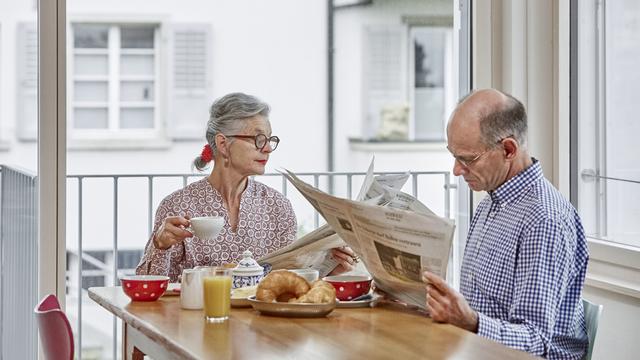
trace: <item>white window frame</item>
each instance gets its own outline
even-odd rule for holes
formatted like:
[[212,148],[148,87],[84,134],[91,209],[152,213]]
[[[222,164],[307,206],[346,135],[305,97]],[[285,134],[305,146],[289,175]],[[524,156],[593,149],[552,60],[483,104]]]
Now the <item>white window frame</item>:
[[[164,105],[167,91],[166,86],[166,61],[167,53],[166,41],[167,22],[165,16],[134,16],[122,14],[111,15],[70,15],[67,31],[70,35],[68,40],[67,53],[68,64],[67,69],[70,75],[67,80],[68,131],[70,149],[101,148],[132,148],[139,147],[142,143],[145,147],[164,148],[171,145],[166,136],[166,130],[162,115],[165,111]],[[74,102],[74,83],[76,79],[73,75],[74,57],[75,53],[89,53],[95,50],[74,49],[73,26],[77,23],[88,23],[105,24],[110,26],[108,52],[109,73],[108,78],[108,129],[77,129],[73,128]],[[119,74],[119,59],[121,54],[119,28],[128,25],[149,25],[154,27],[154,50],[136,49],[125,50],[129,53],[147,53],[152,52],[154,56],[154,75],[148,79],[154,81],[153,118],[153,128],[145,129],[123,129],[119,127],[119,114],[123,104],[120,98],[120,83],[123,78],[128,79],[143,80],[139,77],[123,76]],[[148,106],[148,104],[128,102],[126,107]],[[89,81],[93,78],[82,76],[83,80]],[[104,80],[103,76],[92,80]]]
[[[575,2],[579,9],[571,8],[578,13],[573,15],[578,18],[570,30],[577,32],[573,38],[592,34],[594,49],[586,50],[593,55],[587,56],[575,45],[571,48],[572,77],[578,79],[571,86],[571,126],[576,128],[572,130],[576,135],[572,139],[571,150],[573,154],[571,165],[571,179],[572,201],[579,206],[579,202],[586,199],[580,195],[578,185],[581,181],[582,171],[577,157],[580,153],[577,144],[579,140],[577,128],[581,123],[594,120],[588,117],[600,117],[600,121],[604,121],[604,111],[586,111],[580,101],[590,104],[601,104],[598,108],[602,110],[603,93],[598,84],[603,84],[606,80],[604,72],[602,53],[598,51],[596,47],[598,42],[602,43],[604,32],[595,30],[602,27],[604,15],[603,8],[595,4],[605,5],[605,1],[598,2],[594,0],[590,2],[585,1]],[[596,234],[593,238],[588,236],[590,256],[589,267],[585,282],[586,285],[634,297],[640,299],[640,248],[611,241]],[[606,219],[606,201],[600,201],[593,199],[597,207],[604,209],[605,215],[595,209],[593,214],[582,214],[583,220],[596,222],[598,229],[606,233],[606,226],[602,226]],[[593,133],[588,136],[595,141],[598,136],[598,129],[593,129]],[[592,30],[581,31],[581,26],[587,26]],[[601,165],[603,160],[593,159],[594,163]],[[585,59],[594,59],[590,63]]]

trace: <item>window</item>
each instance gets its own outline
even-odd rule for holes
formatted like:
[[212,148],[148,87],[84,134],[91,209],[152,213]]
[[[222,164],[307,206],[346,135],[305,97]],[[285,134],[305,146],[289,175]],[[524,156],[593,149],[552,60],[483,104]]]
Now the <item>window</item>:
[[73,51],[71,70],[72,85],[69,90],[69,97],[72,103],[69,114],[69,123],[74,137],[88,138],[124,137],[133,135],[137,137],[154,136],[159,126],[157,106],[158,80],[158,26],[154,24],[122,24],[76,23],[72,25]]
[[452,96],[446,93],[452,91],[451,80],[452,33],[450,28],[442,27],[430,27],[420,26],[411,28],[410,35],[410,66],[412,78],[411,85],[411,104],[414,136],[415,140],[435,140],[444,141],[445,126],[447,114],[445,110]]
[[364,62],[364,77],[365,119],[363,129],[364,139],[407,141],[444,141],[446,117],[451,109],[454,99],[453,72],[453,42],[451,18],[428,17],[426,18],[405,18],[402,25],[373,25],[365,27]]
[[637,158],[637,135],[640,131],[640,122],[636,120],[637,106],[637,95],[640,91],[640,47],[640,3],[633,0],[577,2],[580,19],[578,26],[578,69],[577,125],[577,174],[576,178],[578,207],[584,223],[586,233],[591,238],[618,243],[640,248],[640,162]]

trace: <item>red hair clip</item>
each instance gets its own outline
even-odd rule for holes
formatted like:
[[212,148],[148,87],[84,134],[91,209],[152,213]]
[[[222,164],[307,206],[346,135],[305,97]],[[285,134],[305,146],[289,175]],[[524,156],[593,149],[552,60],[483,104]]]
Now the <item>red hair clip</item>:
[[212,159],[213,153],[210,144],[206,144],[203,148],[203,149],[200,156],[203,162],[204,161],[206,163],[210,162]]

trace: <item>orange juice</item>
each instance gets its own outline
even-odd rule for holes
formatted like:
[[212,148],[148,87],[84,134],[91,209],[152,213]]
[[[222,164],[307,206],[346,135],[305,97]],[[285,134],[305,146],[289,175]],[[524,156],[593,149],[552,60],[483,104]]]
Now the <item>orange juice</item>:
[[205,318],[210,321],[223,321],[228,318],[230,310],[230,300],[232,277],[230,276],[205,276],[203,279],[203,290],[204,310]]

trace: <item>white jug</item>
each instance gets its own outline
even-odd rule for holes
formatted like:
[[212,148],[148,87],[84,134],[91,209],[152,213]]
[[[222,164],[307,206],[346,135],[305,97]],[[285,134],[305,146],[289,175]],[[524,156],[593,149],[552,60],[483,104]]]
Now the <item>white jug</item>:
[[182,276],[180,294],[180,302],[183,309],[197,310],[203,308],[203,294],[202,271],[201,269],[183,269]]

